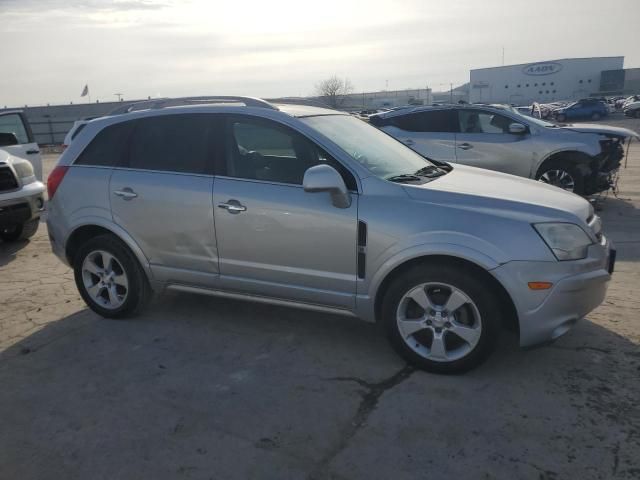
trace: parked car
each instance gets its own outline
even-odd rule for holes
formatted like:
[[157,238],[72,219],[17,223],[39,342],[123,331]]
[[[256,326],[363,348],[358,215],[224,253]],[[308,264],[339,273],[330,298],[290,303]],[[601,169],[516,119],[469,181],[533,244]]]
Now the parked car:
[[626,103],[623,109],[623,113],[627,116],[631,117],[640,118],[640,100],[637,100],[639,101]]
[[558,122],[564,122],[568,120],[586,119],[598,120],[609,115],[609,108],[605,103],[598,99],[583,99],[578,101],[557,109],[553,111],[553,115]]
[[17,138],[17,143],[13,145],[7,145],[0,147],[14,157],[22,158],[28,161],[32,165],[37,180],[42,182],[42,160],[38,144],[35,142],[31,127],[24,112],[19,110],[13,110],[0,112],[0,133],[7,133],[12,134]]
[[624,153],[623,145],[626,139],[638,134],[630,130],[607,126],[581,124],[560,126],[532,117],[520,114],[514,107],[499,105],[450,105],[438,107],[423,107],[370,116],[370,123],[396,138],[427,158],[438,161],[458,163],[502,172],[538,180],[581,195],[588,195],[609,189],[612,185]]
[[0,238],[5,242],[27,239],[35,234],[38,228],[40,215],[44,206],[44,186],[37,178],[31,162],[8,151],[12,149],[17,150],[20,146],[19,140],[14,133],[0,132]]
[[614,266],[615,252],[601,230],[601,221],[586,200],[557,188],[524,179],[465,166],[431,162],[375,128],[343,112],[299,105],[274,105],[258,99],[243,98],[241,104],[157,108],[90,121],[61,156],[49,179],[48,231],[53,252],[73,269],[78,290],[89,307],[103,317],[120,319],[142,309],[153,291],[173,290],[265,302],[357,317],[381,323],[391,344],[408,362],[434,372],[459,372],[474,367],[489,355],[503,326],[514,328],[523,347],[556,339],[603,301]]

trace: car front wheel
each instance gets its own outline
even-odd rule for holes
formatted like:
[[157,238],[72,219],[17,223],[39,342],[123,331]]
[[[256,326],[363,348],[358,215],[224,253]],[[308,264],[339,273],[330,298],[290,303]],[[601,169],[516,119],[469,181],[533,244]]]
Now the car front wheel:
[[121,318],[132,314],[140,310],[147,302],[151,293],[150,287],[143,271],[134,255],[125,244],[113,235],[101,235],[90,240],[81,246],[74,259],[74,275],[77,287],[85,303],[94,311],[103,317],[112,318]]
[[567,161],[560,160],[551,162],[543,166],[539,172],[536,179],[541,182],[561,188],[567,191],[581,195],[584,190],[584,182],[583,177],[573,164]]
[[38,218],[25,222],[27,223],[14,225],[0,229],[0,237],[3,241],[8,242],[21,240],[25,240],[33,236],[36,232],[39,226],[39,218]]
[[500,311],[498,299],[483,280],[457,266],[442,264],[424,265],[413,268],[392,282],[384,297],[381,314],[387,337],[396,351],[411,364],[428,371],[438,373],[459,373],[472,369],[484,361],[493,349],[499,333]]

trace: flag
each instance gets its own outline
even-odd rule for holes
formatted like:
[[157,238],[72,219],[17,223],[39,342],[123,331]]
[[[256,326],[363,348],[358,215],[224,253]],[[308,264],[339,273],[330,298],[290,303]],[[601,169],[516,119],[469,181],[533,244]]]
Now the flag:
[[83,89],[81,95],[81,97],[87,96],[89,93],[88,84],[86,84]]

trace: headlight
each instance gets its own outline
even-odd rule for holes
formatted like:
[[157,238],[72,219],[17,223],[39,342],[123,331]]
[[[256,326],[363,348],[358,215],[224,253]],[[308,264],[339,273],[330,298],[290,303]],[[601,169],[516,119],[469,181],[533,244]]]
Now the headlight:
[[[31,183],[31,181],[35,181],[34,172],[33,168],[30,162],[26,161],[19,161],[21,162],[14,161],[13,166],[17,174],[21,179],[24,184]],[[29,177],[33,177],[33,180],[31,178]]]
[[588,252],[588,247],[593,243],[584,230],[576,224],[566,223],[541,223],[532,225],[536,231],[549,247],[557,259],[561,261],[570,260],[578,260],[586,257]]

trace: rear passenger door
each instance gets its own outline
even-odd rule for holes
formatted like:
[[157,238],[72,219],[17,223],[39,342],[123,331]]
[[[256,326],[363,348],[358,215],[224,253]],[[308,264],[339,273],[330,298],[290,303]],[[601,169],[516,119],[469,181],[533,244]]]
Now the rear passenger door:
[[135,120],[129,142],[129,148],[123,165],[114,168],[110,181],[111,207],[114,221],[128,232],[143,250],[156,280],[173,283],[186,283],[206,286],[214,284],[218,269],[218,259],[214,228],[212,203],[213,167],[217,146],[215,136],[218,117],[211,114],[171,114]]
[[450,162],[456,160],[455,153],[455,111],[443,109],[417,112],[389,118],[390,124],[382,129],[425,157],[436,160]]
[[12,155],[28,160],[32,164],[36,178],[42,182],[42,161],[40,151],[38,145],[35,141],[28,122],[25,115],[21,112],[9,112],[5,113],[0,113],[0,132],[5,133],[13,133],[16,137],[18,141],[17,145],[1,147]]

